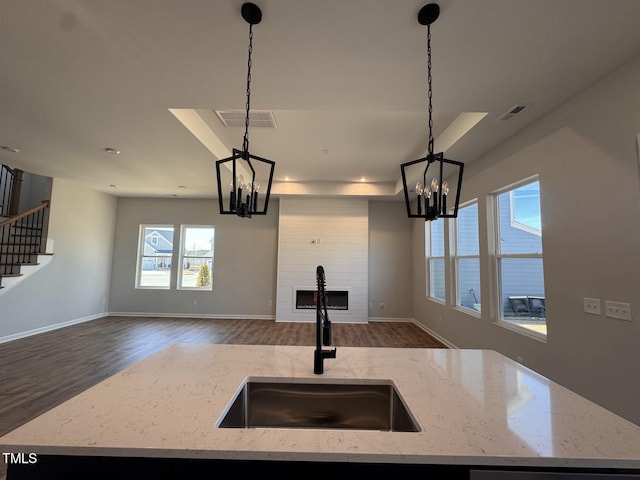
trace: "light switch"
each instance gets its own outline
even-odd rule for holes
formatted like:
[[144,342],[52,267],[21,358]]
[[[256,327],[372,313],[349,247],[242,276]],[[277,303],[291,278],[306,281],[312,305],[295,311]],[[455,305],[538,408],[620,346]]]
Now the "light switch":
[[606,317],[629,321],[632,321],[631,312],[631,305],[628,303],[609,301],[605,301],[605,313]]
[[584,312],[595,315],[602,315],[601,308],[601,303],[600,299],[591,298],[585,297],[583,300],[584,307]]

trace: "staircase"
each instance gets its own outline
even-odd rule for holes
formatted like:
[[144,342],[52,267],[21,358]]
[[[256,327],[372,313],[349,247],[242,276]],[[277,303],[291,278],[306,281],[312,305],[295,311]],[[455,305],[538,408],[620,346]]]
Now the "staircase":
[[50,254],[46,252],[46,222],[48,215],[49,202],[47,199],[39,206],[0,222],[0,288],[4,288],[4,279],[23,276],[25,267],[35,266],[39,265],[41,256]]
[[28,270],[41,265],[42,256],[52,255],[46,252],[46,247],[49,205],[49,200],[45,200],[40,205],[17,214],[22,172],[3,165],[0,171],[0,289],[4,288],[11,279],[16,279],[25,275]]

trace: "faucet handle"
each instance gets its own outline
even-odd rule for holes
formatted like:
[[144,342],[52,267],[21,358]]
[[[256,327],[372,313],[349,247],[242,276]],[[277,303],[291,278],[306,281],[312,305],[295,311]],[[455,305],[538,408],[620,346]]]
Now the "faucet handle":
[[337,350],[338,349],[334,348],[330,350],[323,350],[323,357],[326,358],[336,358],[337,354]]
[[314,350],[314,374],[322,374],[324,371],[324,366],[323,362],[325,358],[336,358],[336,348],[330,350]]
[[326,320],[323,326],[323,345],[327,346],[331,345],[331,323],[327,320]]

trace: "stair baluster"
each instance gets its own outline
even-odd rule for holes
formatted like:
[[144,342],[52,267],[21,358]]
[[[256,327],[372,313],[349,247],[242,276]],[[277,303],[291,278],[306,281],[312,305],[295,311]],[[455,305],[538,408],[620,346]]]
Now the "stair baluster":
[[2,277],[19,276],[21,272],[21,265],[37,264],[37,255],[46,253],[46,228],[48,220],[48,209],[51,203],[47,200],[40,205],[8,219],[0,221],[0,288],[2,288]]

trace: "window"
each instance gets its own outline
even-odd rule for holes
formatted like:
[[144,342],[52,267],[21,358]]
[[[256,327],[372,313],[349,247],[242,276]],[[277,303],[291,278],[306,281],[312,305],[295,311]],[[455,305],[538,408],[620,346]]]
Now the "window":
[[480,265],[478,219],[478,203],[474,202],[460,208],[455,223],[455,240],[453,260],[456,279],[456,305],[465,308],[478,312],[480,311]]
[[539,182],[535,180],[523,183],[507,190],[495,194],[497,211],[496,252],[496,267],[500,320],[525,329],[546,335],[546,312],[543,267],[542,230]]
[[136,288],[165,289],[169,289],[171,280],[174,227],[169,225],[140,225],[138,261],[136,283]]
[[[140,225],[138,256],[138,262],[136,272],[136,288],[153,289],[170,289],[172,284],[179,289],[190,290],[212,290],[214,230],[213,226],[191,225],[182,225],[180,231],[180,245],[178,250],[174,240],[174,225]],[[174,253],[181,268],[177,269],[172,268]]]
[[180,266],[180,276],[178,284],[180,289],[212,290],[212,283],[214,232],[213,226],[186,226],[182,225],[181,230]]
[[537,235],[541,235],[541,220],[539,196],[539,183],[537,181],[518,188],[509,192],[510,200],[511,226],[521,229]]
[[445,302],[445,253],[444,230],[444,219],[440,218],[430,222],[426,222],[425,228],[429,230],[425,238],[429,239],[427,243],[427,251],[428,293],[429,297]]

